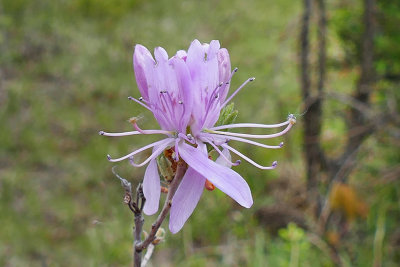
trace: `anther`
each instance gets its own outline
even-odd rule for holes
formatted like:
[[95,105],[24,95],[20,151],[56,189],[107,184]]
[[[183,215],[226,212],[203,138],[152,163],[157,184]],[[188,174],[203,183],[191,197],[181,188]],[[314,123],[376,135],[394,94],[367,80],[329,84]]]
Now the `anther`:
[[237,66],[233,71],[235,72],[239,71],[238,70]]
[[133,100],[133,97],[132,96],[128,96],[129,101],[130,100]]
[[194,139],[193,138],[193,136],[191,134],[187,134],[187,138],[190,140]]
[[290,124],[294,125],[296,122],[296,117],[292,114],[291,113],[288,117],[288,119],[290,123]]
[[279,164],[277,163],[279,162],[275,161],[272,163],[272,167],[275,167]]
[[255,77],[253,77],[249,79],[250,82],[255,80]]
[[131,117],[128,121],[133,124],[136,124],[138,122],[139,118],[137,117]]
[[181,101],[178,101],[179,104],[183,104],[183,101],[179,100]]
[[282,148],[284,144],[284,142],[281,142],[279,145],[280,148]]
[[228,82],[224,83],[227,85],[230,84],[229,80]]
[[100,135],[104,135],[104,131],[99,131],[98,134]]
[[110,162],[111,158],[111,157],[108,153],[107,158]]
[[219,87],[222,87],[224,83],[222,81],[219,85]]
[[241,164],[241,160],[239,158],[235,163],[234,165],[233,163],[233,166],[237,166]]
[[143,101],[143,97],[139,97],[139,101]]

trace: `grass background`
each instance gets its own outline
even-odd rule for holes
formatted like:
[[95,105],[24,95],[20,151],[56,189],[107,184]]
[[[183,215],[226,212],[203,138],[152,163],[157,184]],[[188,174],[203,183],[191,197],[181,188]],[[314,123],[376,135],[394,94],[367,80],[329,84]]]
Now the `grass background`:
[[[127,96],[139,96],[132,69],[133,46],[139,43],[151,49],[162,45],[172,56],[178,49],[186,49],[194,38],[206,43],[216,38],[229,50],[233,67],[240,67],[230,86],[234,89],[249,77],[256,76],[256,81],[248,86],[234,100],[239,113],[238,122],[275,123],[284,120],[288,114],[302,112],[297,66],[297,39],[299,32],[301,5],[300,1],[240,0],[179,1],[175,0],[144,1],[46,0],[35,1],[19,0],[0,1],[0,216],[0,266],[125,266],[131,263],[132,232],[133,218],[128,208],[122,204],[123,191],[118,181],[111,173],[112,164],[107,161],[106,154],[123,155],[149,142],[152,138],[138,136],[114,139],[98,136],[98,130],[115,131],[130,130],[129,117],[143,114],[143,128],[154,128],[154,119],[145,109],[127,100]],[[259,219],[254,215],[263,207],[278,203],[297,208],[304,199],[304,168],[302,160],[301,121],[301,116],[295,128],[282,139],[286,144],[282,150],[266,150],[238,144],[238,149],[265,165],[277,159],[280,167],[273,171],[261,171],[246,163],[234,168],[249,182],[256,203],[249,211],[240,207],[220,191],[205,192],[196,210],[182,231],[175,235],[167,234],[166,241],[157,247],[152,262],[153,266],[334,266],[323,246],[316,246],[309,237],[311,232],[292,225],[271,234],[267,226],[280,218]],[[360,156],[360,166],[350,182],[361,197],[371,208],[367,217],[353,222],[350,237],[339,245],[339,253],[348,266],[368,266],[380,255],[385,266],[395,266],[400,242],[398,225],[399,209],[399,181],[378,184],[380,170],[399,162],[399,150],[378,139],[370,138]],[[344,105],[333,101],[325,105],[324,146],[332,155],[340,151],[345,127],[336,112]],[[327,88],[343,92],[352,92],[359,70],[339,64],[327,77]],[[127,162],[120,162],[117,168],[119,174],[136,184],[142,180],[144,169],[131,168]],[[328,57],[339,62],[346,57],[333,30],[328,36]],[[377,230],[384,231],[383,241],[376,241]],[[147,230],[154,218],[146,218]],[[306,220],[313,220],[306,214]]]

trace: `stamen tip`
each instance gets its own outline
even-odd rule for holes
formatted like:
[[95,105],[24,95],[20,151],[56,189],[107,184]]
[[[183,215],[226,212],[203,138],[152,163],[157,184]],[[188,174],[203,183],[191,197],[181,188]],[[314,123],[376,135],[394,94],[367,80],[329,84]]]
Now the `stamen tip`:
[[279,145],[280,149],[281,148],[284,146],[284,142],[281,142]]
[[237,166],[241,164],[241,160],[239,159],[235,162],[234,166]]
[[129,101],[130,100],[133,100],[133,97],[132,96],[128,96]]
[[253,77],[249,79],[250,82],[255,80],[255,77]]
[[103,131],[99,131],[98,134],[100,135],[104,135],[106,133]]
[[111,161],[111,157],[108,153],[107,158],[110,162]]
[[290,124],[294,125],[296,122],[296,118],[294,114],[289,114],[288,119],[288,120],[290,123]]
[[278,163],[279,162],[275,161],[272,163],[272,167],[274,168],[277,167]]
[[239,71],[238,70],[237,66],[233,71],[235,72]]

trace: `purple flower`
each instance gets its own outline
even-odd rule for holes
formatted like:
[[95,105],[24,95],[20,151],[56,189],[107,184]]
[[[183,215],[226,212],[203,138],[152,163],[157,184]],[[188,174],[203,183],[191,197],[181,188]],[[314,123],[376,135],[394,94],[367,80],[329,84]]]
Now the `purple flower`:
[[[240,161],[232,162],[230,152],[234,153],[255,166],[262,169],[274,169],[278,162],[273,162],[271,166],[261,166],[229,145],[229,141],[238,141],[261,147],[274,149],[281,148],[283,143],[271,146],[256,142],[248,139],[266,139],[280,136],[288,132],[295,122],[295,117],[291,114],[285,122],[273,125],[244,123],[215,126],[219,118],[221,111],[244,86],[255,78],[248,79],[233,93],[227,98],[230,81],[237,69],[231,71],[230,58],[227,50],[220,47],[219,41],[214,40],[207,44],[201,44],[198,40],[194,40],[187,51],[180,50],[170,60],[165,50],[159,47],[154,50],[155,60],[147,49],[140,45],[136,45],[133,57],[133,62],[135,74],[141,96],[139,100],[129,97],[151,111],[162,129],[158,130],[144,130],[140,129],[135,119],[131,120],[136,131],[121,133],[108,133],[101,131],[100,135],[113,136],[121,136],[141,134],[157,134],[166,135],[164,139],[145,146],[125,156],[114,159],[108,156],[109,160],[113,162],[129,159],[134,166],[139,167],[149,163],[144,175],[143,188],[146,199],[144,212],[149,215],[154,214],[158,209],[161,189],[156,158],[165,150],[172,147],[174,151],[174,160],[181,158],[188,164],[188,169],[172,200],[169,228],[172,233],[178,232],[192,213],[200,198],[207,180],[236,201],[245,208],[252,207],[253,201],[250,189],[246,182],[239,174],[232,170],[231,166],[239,165]],[[284,130],[275,134],[263,135],[245,134],[227,131],[228,129],[243,128],[276,128],[286,126]],[[151,147],[153,151],[152,155],[141,163],[133,162],[133,156]],[[206,144],[210,145],[219,155],[216,161],[209,159]]]

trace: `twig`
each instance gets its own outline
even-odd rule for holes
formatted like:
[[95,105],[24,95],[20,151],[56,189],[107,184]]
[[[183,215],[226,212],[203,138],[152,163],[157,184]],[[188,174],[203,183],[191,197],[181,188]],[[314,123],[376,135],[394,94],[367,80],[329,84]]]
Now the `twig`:
[[[143,189],[142,184],[139,184],[136,191],[136,203],[132,203],[132,204],[136,204],[136,210],[134,218],[135,227],[134,228],[134,234],[133,253],[134,267],[139,266],[141,265],[142,253],[142,251],[137,251],[135,248],[137,244],[141,243],[141,237],[144,220],[142,211],[146,200],[143,193]],[[140,201],[140,206],[139,204]]]
[[[148,236],[144,241],[139,243],[135,245],[135,251],[140,252],[148,247],[155,239],[157,231],[166,217],[171,207],[173,197],[186,171],[187,167],[186,163],[180,161],[178,164],[177,170],[174,178],[169,187],[168,194],[162,210],[159,215],[157,219],[153,224],[150,232]],[[139,266],[141,265],[136,265]]]
[[147,249],[147,251],[145,255],[141,264],[141,267],[145,267],[151,257],[154,250],[155,245],[151,244],[150,244]]
[[[162,210],[159,215],[157,219],[153,224],[150,232],[146,239],[142,242],[141,237],[142,229],[144,221],[142,212],[145,200],[143,193],[142,185],[140,183],[137,189],[136,199],[136,203],[132,203],[134,211],[135,217],[134,240],[133,256],[134,262],[134,267],[138,267],[145,266],[150,258],[154,250],[154,246],[153,242],[155,241],[157,232],[168,213],[171,207],[172,199],[186,171],[187,167],[186,163],[181,160],[178,164],[176,173],[174,178],[169,186],[168,194]],[[142,251],[147,248],[148,249],[142,263]],[[140,200],[141,202],[139,206]]]

